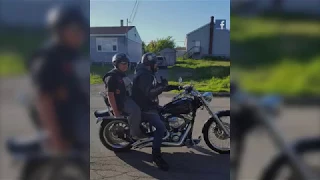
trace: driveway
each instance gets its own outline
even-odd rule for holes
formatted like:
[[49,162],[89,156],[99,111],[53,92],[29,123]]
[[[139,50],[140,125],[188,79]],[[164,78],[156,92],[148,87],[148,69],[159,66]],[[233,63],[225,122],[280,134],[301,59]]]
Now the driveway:
[[[203,142],[196,148],[164,148],[165,157],[171,166],[170,172],[162,172],[153,167],[150,162],[150,149],[148,148],[118,155],[105,149],[98,139],[98,126],[91,115],[90,126],[91,130],[90,134],[91,138],[91,179],[117,179],[122,180],[139,179],[143,180],[154,179],[211,179],[229,179],[229,156],[224,156],[213,153],[207,149]],[[5,139],[12,136],[25,136],[32,135],[34,131],[26,112],[23,106],[16,101],[15,97],[18,92],[28,91],[28,79],[22,76],[21,78],[1,79],[0,93],[1,97],[0,106],[0,149],[0,180],[15,180],[21,167],[13,164],[10,157],[5,150],[3,144]],[[320,114],[319,107],[313,107],[297,106],[295,107],[284,107],[282,115],[276,122],[280,129],[283,131],[285,139],[289,142],[301,137],[310,136],[320,136]],[[262,169],[270,160],[277,151],[269,137],[269,135],[260,129],[251,134],[247,141],[246,151],[241,169],[241,180],[256,180]],[[103,101],[96,93],[104,87],[100,85],[95,85],[91,87],[91,114],[95,110],[104,108]],[[215,98],[211,105],[215,110],[230,109],[229,98]],[[194,133],[197,137],[201,128],[202,124],[208,117],[204,111],[200,111]],[[160,103],[163,104],[169,101],[170,95],[160,97]]]
[[[170,172],[163,172],[154,167],[151,161],[151,148],[147,148],[140,150],[133,150],[127,153],[115,153],[106,149],[100,142],[98,134],[99,126],[95,123],[95,119],[93,115],[91,115],[90,130],[91,146],[90,144],[91,158],[91,180],[98,180],[106,179],[115,180],[127,180],[142,179],[146,180],[157,179],[166,179],[170,180],[183,179],[193,179],[210,180],[214,179],[219,180],[229,180],[229,155],[222,155],[216,154],[208,148],[203,141],[196,147],[191,148],[183,147],[169,147],[163,148],[164,158],[167,160],[171,167]],[[105,105],[102,99],[97,93],[104,88],[102,85],[96,85],[91,87],[91,114],[98,109],[104,109]],[[199,111],[195,124],[194,137],[201,135],[201,130],[202,126],[209,116],[205,111]],[[216,98],[211,105],[214,110],[222,110],[230,108],[230,102],[228,98]],[[173,96],[169,94],[160,96],[160,104],[168,103]]]

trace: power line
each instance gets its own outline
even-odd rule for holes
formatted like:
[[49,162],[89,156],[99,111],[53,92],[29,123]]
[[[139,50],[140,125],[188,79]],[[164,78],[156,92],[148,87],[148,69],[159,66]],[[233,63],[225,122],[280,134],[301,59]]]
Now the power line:
[[136,9],[136,7],[138,0],[136,0],[133,8],[130,16],[129,21],[131,21],[131,19],[135,9]]
[[134,20],[139,6],[140,2],[141,1],[138,1],[134,15],[132,21],[129,22],[133,23]]

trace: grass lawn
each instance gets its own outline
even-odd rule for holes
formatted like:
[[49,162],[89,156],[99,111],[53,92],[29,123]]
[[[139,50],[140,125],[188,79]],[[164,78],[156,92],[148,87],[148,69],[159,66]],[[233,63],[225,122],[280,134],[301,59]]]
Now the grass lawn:
[[0,31],[0,43],[1,41],[0,48],[0,75],[5,76],[20,75],[26,72],[23,61],[31,55],[35,48],[39,47],[39,46],[45,38],[46,36],[44,31],[39,29],[40,30],[30,30],[18,28],[2,28]]
[[92,64],[90,68],[90,84],[99,84],[103,83],[102,78],[107,72],[113,68],[113,66],[109,65],[103,65],[105,66]]
[[230,92],[230,62],[224,61],[200,60],[187,59],[187,60],[178,59],[176,65],[168,68],[169,78],[169,84],[177,84],[177,78],[182,77],[184,83],[191,83],[195,86],[197,90],[201,91],[220,92]]
[[[217,61],[203,60],[194,60],[190,59],[184,60],[179,59],[176,64],[176,65],[168,68],[168,76],[169,84],[178,84],[177,79],[182,76],[184,84],[191,83],[200,91],[223,92],[229,92],[230,84],[230,62]],[[103,75],[113,67],[109,65],[101,66],[103,65],[91,65],[90,84],[99,84],[103,83],[102,80]],[[131,71],[127,74],[132,74],[133,72]]]
[[287,96],[295,96],[304,95],[302,96],[320,95],[320,53],[319,49],[320,45],[320,22],[315,20],[284,20],[276,17],[248,18],[231,17],[232,22],[231,27],[232,31],[231,36],[232,60],[232,73],[238,73],[239,81],[245,89],[259,94],[268,93],[278,93]]
[[20,56],[16,53],[0,52],[0,77],[4,77],[18,75],[22,74],[26,72],[23,62],[22,57]]
[[[110,64],[103,65],[97,64],[92,64],[90,68],[90,84],[101,84],[103,83],[102,78],[106,73],[112,69],[113,69],[113,66]],[[134,71],[130,70],[129,69],[128,74],[133,74],[133,72]]]

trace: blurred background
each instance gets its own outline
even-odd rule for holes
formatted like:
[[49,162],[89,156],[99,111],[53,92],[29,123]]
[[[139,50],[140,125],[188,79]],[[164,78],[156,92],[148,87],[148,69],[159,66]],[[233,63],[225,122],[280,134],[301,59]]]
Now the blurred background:
[[[275,124],[283,131],[286,142],[290,143],[300,138],[320,136],[320,113],[319,109],[320,95],[320,0],[304,0],[233,0],[231,4],[231,40],[232,60],[231,77],[236,80],[247,93],[258,95],[278,94],[284,97],[285,104],[280,115],[275,120]],[[26,1],[22,0],[0,0],[0,131],[0,155],[1,159],[0,170],[0,179],[13,179],[18,175],[20,165],[15,164],[3,146],[4,142],[8,137],[21,135],[26,137],[34,134],[35,130],[29,118],[27,111],[22,102],[31,88],[29,78],[24,63],[35,49],[39,47],[46,38],[47,34],[44,28],[45,15],[50,8],[57,4],[64,4],[69,3],[82,8],[84,13],[89,17],[89,0]],[[247,180],[254,180],[259,177],[274,155],[278,153],[278,149],[269,138],[268,132],[264,128],[252,131],[246,139],[245,149],[238,179]],[[312,156],[315,164],[319,165],[319,156]],[[88,48],[84,48],[83,55],[89,57]],[[232,151],[233,155],[238,152]]]
[[[291,143],[300,138],[311,137],[320,137],[320,113],[319,109],[320,97],[320,1],[316,0],[231,0],[231,49],[232,58],[231,79],[235,80],[240,86],[242,90],[252,95],[264,96],[274,94],[281,95],[284,100],[284,105],[281,109],[281,114],[274,118],[274,123],[281,131],[286,142]],[[264,128],[255,128],[246,137],[243,158],[240,166],[239,179],[244,180],[251,180],[258,179],[265,167],[269,164],[271,160],[279,151],[278,146],[275,146],[268,131]],[[317,156],[313,154],[314,163],[320,166],[319,152]],[[233,148],[232,155],[239,153]],[[236,107],[231,105],[232,113]],[[232,123],[234,119],[232,115]],[[234,139],[231,143],[235,143]]]
[[[27,71],[25,64],[31,57],[35,50],[42,46],[48,38],[49,33],[45,27],[47,14],[51,8],[59,6],[68,6],[80,8],[89,21],[89,0],[64,0],[46,1],[34,0],[30,1],[20,0],[0,0],[0,94],[1,98],[0,105],[0,156],[1,160],[0,169],[0,179],[7,180],[16,179],[19,175],[23,163],[19,163],[13,161],[13,157],[9,155],[4,144],[7,139],[11,137],[21,137],[26,138],[34,136],[36,131],[27,111],[26,103],[31,99],[32,87],[30,76]],[[85,45],[82,54],[83,58],[89,58],[89,49]],[[89,74],[89,65],[87,71],[83,71],[83,73]]]

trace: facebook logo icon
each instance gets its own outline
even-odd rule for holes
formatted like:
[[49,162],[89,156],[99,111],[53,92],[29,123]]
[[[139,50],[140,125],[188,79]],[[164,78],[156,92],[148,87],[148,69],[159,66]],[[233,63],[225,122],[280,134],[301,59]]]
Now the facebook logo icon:
[[215,29],[222,30],[226,29],[226,20],[224,19],[217,19],[215,22]]

